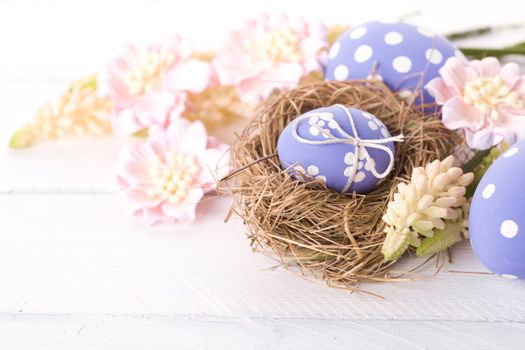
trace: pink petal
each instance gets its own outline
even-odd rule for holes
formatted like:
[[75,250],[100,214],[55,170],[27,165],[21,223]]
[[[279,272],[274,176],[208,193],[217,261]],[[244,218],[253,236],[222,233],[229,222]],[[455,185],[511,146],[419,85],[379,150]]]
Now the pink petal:
[[205,150],[207,141],[207,134],[204,125],[199,121],[191,123],[184,119],[180,118],[173,121],[167,129],[167,135],[166,139],[172,150],[175,151],[198,155],[202,153]]
[[170,123],[174,120],[182,117],[182,113],[184,112],[186,108],[186,104],[187,96],[185,93],[176,93],[174,97],[175,99],[175,103],[172,110],[171,111],[168,118],[169,123]]
[[451,88],[447,86],[444,82],[442,78],[438,77],[431,80],[425,87],[430,94],[435,98],[437,104],[442,105],[446,103],[450,99],[455,96],[455,91]]
[[502,137],[493,133],[491,129],[485,128],[474,132],[469,130],[465,130],[465,135],[467,143],[470,148],[480,150],[484,150],[489,148],[497,144],[502,141]]
[[522,139],[525,135],[525,113],[515,113],[515,111],[511,109],[498,108],[499,118],[493,121],[494,128],[495,132],[501,135],[511,144],[517,141]]
[[450,57],[445,64],[440,70],[440,73],[446,85],[454,89],[455,93],[462,95],[465,83],[468,81],[474,80],[477,76],[476,71],[472,68],[465,65],[460,58],[454,57]]
[[505,64],[501,69],[500,74],[501,77],[506,83],[509,88],[513,88],[517,81],[520,80],[521,76],[521,70],[519,65],[513,62]]
[[192,59],[184,63],[179,64],[175,69],[170,72],[168,77],[166,77],[166,82],[165,87],[173,91],[188,91],[196,93],[202,92],[206,88],[209,86],[211,75],[211,66],[208,62]]
[[152,208],[156,207],[160,205],[162,201],[159,196],[152,197],[148,196],[147,193],[148,187],[140,185],[142,186],[133,186],[128,189],[124,190],[120,192],[120,199],[121,205],[124,211],[130,215],[134,215],[141,210],[148,208]]
[[[282,63],[270,69],[269,69],[260,76],[265,81],[270,85],[272,84],[281,87],[291,87],[295,83],[299,82],[305,73],[301,64],[297,63]],[[274,89],[276,87],[270,87],[270,91]]]
[[164,128],[157,125],[154,125],[149,128],[148,133],[148,137],[147,144],[151,147],[155,154],[164,159],[166,158],[166,154],[170,151],[168,142],[167,141],[167,136],[166,131]]
[[264,70],[264,66],[263,62],[244,60],[241,62],[239,56],[246,55],[246,52],[236,52],[236,49],[231,49],[231,52],[227,52],[219,53],[213,63],[213,66],[216,73],[221,84],[226,85],[237,85],[244,81],[259,76]]
[[195,220],[195,216],[196,206],[203,196],[205,194],[201,188],[192,188],[183,202],[174,205],[167,201],[162,204],[161,207],[162,210],[167,216],[172,217],[182,223],[189,223]]
[[448,129],[454,130],[462,128],[466,128],[472,130],[478,130],[484,125],[485,115],[472,106],[465,104],[460,97],[456,96],[445,102],[442,111],[442,122]]
[[500,74],[501,67],[499,62],[496,58],[492,57],[487,57],[481,60],[474,60],[470,62],[470,65],[475,68],[478,73],[479,77],[494,77]]
[[130,135],[145,128],[137,119],[132,108],[128,108],[123,110],[117,111],[112,115],[112,126],[114,130],[117,134],[124,135]]
[[140,123],[146,127],[153,126],[151,125],[167,126],[169,115],[176,103],[181,103],[169,90],[162,89],[157,91],[152,92],[140,98],[134,107],[135,114]]
[[208,192],[215,189],[218,181],[229,173],[230,169],[229,165],[230,157],[227,146],[211,149],[207,149],[204,153],[201,162],[201,171],[197,179],[197,183],[203,188],[205,192]]
[[149,183],[150,179],[149,170],[155,155],[154,151],[147,145],[136,143],[125,146],[122,150],[116,163],[116,167],[117,175],[125,182],[130,185],[145,184]]
[[160,207],[161,206],[159,206],[151,208],[147,208],[143,210],[142,211],[143,216],[147,224],[151,226],[156,224],[163,223],[171,223],[175,220],[166,216]]
[[265,97],[263,91],[266,89],[265,84],[260,77],[255,77],[253,78],[244,80],[237,85],[237,89],[239,94],[240,99],[245,103],[251,105],[256,105],[262,101]]

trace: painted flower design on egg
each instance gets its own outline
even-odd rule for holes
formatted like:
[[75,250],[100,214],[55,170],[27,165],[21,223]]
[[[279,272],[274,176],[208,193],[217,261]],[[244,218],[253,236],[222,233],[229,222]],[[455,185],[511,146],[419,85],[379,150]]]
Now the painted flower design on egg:
[[448,58],[454,56],[464,57],[448,40],[424,28],[405,23],[391,23],[372,21],[353,28],[346,32],[334,43],[329,51],[329,58],[325,71],[326,80],[347,80],[358,79],[381,80],[392,90],[398,92],[399,97],[412,101],[417,105],[433,103],[434,99],[423,87],[432,79],[439,76],[439,70]]
[[291,168],[294,173],[300,172],[302,176],[294,176],[298,178],[311,178],[324,180],[328,187],[340,192],[348,192],[367,193],[373,190],[392,168],[394,160],[394,152],[393,141],[399,141],[399,138],[392,138],[388,130],[382,122],[370,113],[340,105],[320,108],[301,115],[289,124],[283,131],[278,142],[278,154],[284,168]]
[[497,159],[484,175],[477,188],[472,201],[469,218],[469,228],[472,246],[474,251],[483,264],[490,270],[505,277],[525,279],[525,187],[522,180],[525,176],[525,140],[513,146]]

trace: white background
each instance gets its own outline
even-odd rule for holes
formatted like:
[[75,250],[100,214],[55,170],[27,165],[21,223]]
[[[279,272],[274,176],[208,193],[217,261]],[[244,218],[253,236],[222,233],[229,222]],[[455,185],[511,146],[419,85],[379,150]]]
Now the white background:
[[[271,258],[251,252],[241,221],[223,223],[230,202],[229,198],[209,200],[201,206],[197,224],[150,229],[122,215],[113,189],[112,166],[123,140],[108,138],[63,140],[16,152],[0,147],[0,349],[317,349],[321,348],[368,349],[521,349],[525,341],[525,284],[491,275],[464,272],[487,272],[474,257],[467,241],[454,249],[454,261],[433,278],[434,266],[430,263],[415,282],[362,285],[367,290],[380,294],[384,299],[332,289],[279,267]],[[71,80],[94,73],[128,41],[146,43],[164,32],[179,31],[192,36],[200,48],[219,44],[227,28],[234,28],[243,20],[262,11],[291,13],[334,24],[353,24],[375,18],[397,18],[411,13],[410,21],[444,33],[478,26],[525,22],[525,2],[520,0],[480,1],[255,1],[65,1],[0,0],[0,143],[5,144],[11,132],[34,114],[35,108],[64,89]],[[469,40],[461,44],[472,46],[498,47],[525,40],[524,28]],[[397,268],[405,270],[420,263],[418,259],[406,259]]]

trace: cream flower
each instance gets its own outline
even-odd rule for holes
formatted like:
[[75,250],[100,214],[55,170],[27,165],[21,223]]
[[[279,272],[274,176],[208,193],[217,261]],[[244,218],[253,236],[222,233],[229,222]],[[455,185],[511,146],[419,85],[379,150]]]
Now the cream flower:
[[397,260],[408,247],[409,245],[418,246],[420,242],[420,236],[431,237],[436,229],[444,230],[447,220],[456,220],[458,216],[458,211],[466,202],[465,194],[466,188],[473,180],[473,173],[464,174],[461,169],[453,166],[454,158],[450,156],[442,161],[436,160],[425,167],[414,168],[409,184],[402,183],[398,185],[398,191],[390,202],[382,219],[386,223],[385,232],[387,236],[383,245],[382,251],[386,260]]
[[62,94],[56,103],[48,103],[39,109],[38,112],[31,122],[15,132],[10,141],[9,146],[13,148],[19,148],[29,146],[38,140],[47,139],[53,139],[68,135],[103,135],[111,132],[111,128],[110,117],[113,110],[112,104],[109,98],[99,96],[97,89],[97,79],[94,77],[89,79],[79,80],[73,83],[66,92]]

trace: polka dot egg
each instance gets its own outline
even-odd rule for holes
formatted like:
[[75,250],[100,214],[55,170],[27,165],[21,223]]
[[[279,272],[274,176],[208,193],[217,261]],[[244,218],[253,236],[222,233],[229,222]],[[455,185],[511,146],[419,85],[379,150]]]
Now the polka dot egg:
[[473,250],[477,256],[486,267],[493,272],[509,278],[525,278],[525,185],[522,180],[525,176],[525,140],[513,146],[497,159],[487,171],[480,182],[473,197],[469,218],[469,228]]
[[[288,124],[282,132],[278,141],[278,156],[284,168],[290,170],[294,175],[296,179],[318,179],[324,181],[327,187],[340,192],[355,192],[365,194],[376,188],[393,166],[395,150],[390,133],[382,122],[373,115],[364,111],[339,105],[324,107],[313,110],[301,115]],[[357,147],[355,143],[357,139],[361,140]]]
[[329,51],[329,58],[326,68],[325,75],[327,80],[381,79],[391,90],[398,92],[399,97],[411,100],[415,98],[415,105],[434,103],[434,99],[423,87],[432,79],[439,76],[439,70],[450,56],[462,55],[448,40],[424,28],[405,23],[385,23],[377,21],[372,21],[356,27],[346,32],[334,43]]

